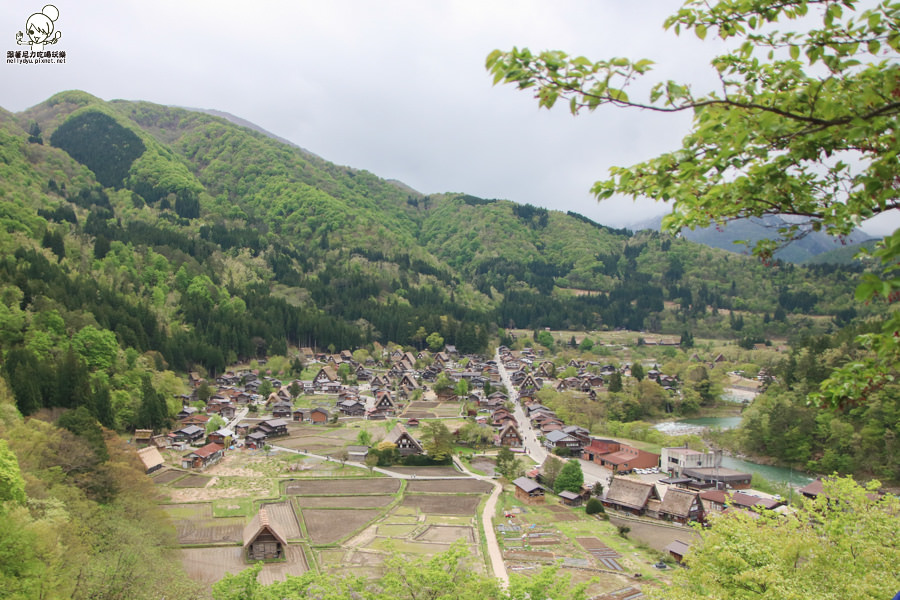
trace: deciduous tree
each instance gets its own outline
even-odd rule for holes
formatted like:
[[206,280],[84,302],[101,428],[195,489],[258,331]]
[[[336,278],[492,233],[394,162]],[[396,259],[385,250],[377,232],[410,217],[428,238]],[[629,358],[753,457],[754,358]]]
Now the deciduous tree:
[[[503,82],[534,90],[540,106],[550,108],[563,99],[572,113],[609,106],[675,113],[692,112],[693,124],[680,149],[629,167],[612,167],[609,178],[595,183],[592,191],[601,200],[619,194],[672,202],[672,210],[662,224],[671,233],[748,216],[791,215],[779,229],[780,239],[757,241],[754,252],[768,261],[779,245],[818,230],[843,238],[865,219],[900,209],[898,194],[900,140],[895,132],[900,103],[900,3],[892,0],[862,3],[857,0],[688,0],[664,25],[676,33],[690,29],[702,40],[710,33],[726,41],[726,51],[710,62],[719,82],[718,88],[700,93],[684,82],[660,81],[651,87],[646,101],[629,96],[629,85],[652,69],[652,60],[620,58],[596,61],[554,50],[534,53],[526,48],[491,52],[486,61],[495,83]],[[900,355],[900,311],[890,309],[882,330],[858,339],[868,353],[839,369],[823,383],[816,401],[841,408],[865,399],[868,393],[896,379]],[[874,253],[884,267],[882,274],[864,274],[856,299],[895,302],[900,298],[900,229],[885,238]],[[799,31],[787,31],[779,24],[797,20]]]
[[673,584],[654,596],[673,600],[713,598],[747,599],[764,597],[779,600],[792,598],[891,598],[900,588],[900,576],[892,565],[900,564],[900,500],[890,494],[879,497],[871,493],[879,484],[874,481],[866,490],[849,478],[824,481],[824,492],[814,500],[806,500],[795,515],[779,515],[767,510],[753,515],[739,511],[719,517],[692,547],[685,560],[689,569],[680,569],[673,575]]
[[565,491],[580,493],[584,481],[584,477],[579,460],[568,460],[563,466],[558,475],[553,485],[554,492],[558,493]]

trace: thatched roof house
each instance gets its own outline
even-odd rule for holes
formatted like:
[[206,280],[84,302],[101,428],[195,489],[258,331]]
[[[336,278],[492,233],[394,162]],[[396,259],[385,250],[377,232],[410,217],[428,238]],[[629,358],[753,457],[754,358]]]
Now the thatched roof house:
[[647,509],[648,501],[653,500],[660,501],[655,485],[624,477],[613,477],[603,501],[604,506],[615,509],[630,512],[637,515],[642,515]]
[[247,561],[255,561],[282,558],[286,549],[287,543],[279,524],[275,520],[271,520],[265,508],[261,508],[248,525],[243,530],[243,547]]
[[424,454],[424,449],[420,443],[412,436],[409,433],[404,426],[398,423],[390,433],[386,436],[385,440],[396,445],[399,452],[402,456],[413,454]]
[[685,523],[691,521],[702,521],[704,512],[701,501],[697,492],[678,488],[669,488],[664,497],[659,508],[659,513],[661,518],[674,520],[681,523]]
[[137,453],[145,468],[145,472],[149,474],[163,467],[164,463],[164,460],[156,446],[149,446],[138,450]]

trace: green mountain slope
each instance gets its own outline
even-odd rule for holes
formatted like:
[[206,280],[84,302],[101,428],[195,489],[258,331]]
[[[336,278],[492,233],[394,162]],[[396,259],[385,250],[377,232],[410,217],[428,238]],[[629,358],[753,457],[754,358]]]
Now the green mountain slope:
[[[119,345],[141,352],[156,352],[168,364],[182,370],[197,365],[215,371],[237,358],[284,351],[288,345],[354,346],[376,340],[421,344],[421,332],[437,332],[464,351],[480,350],[497,327],[609,328],[624,327],[678,333],[687,329],[735,336],[776,334],[790,331],[789,312],[833,315],[851,305],[853,272],[822,266],[815,273],[789,265],[762,266],[753,260],[646,231],[637,235],[600,226],[579,215],[456,194],[427,196],[364,171],[335,165],[307,151],[213,115],[141,102],[103,101],[83,92],[63,92],[21,114],[0,113],[4,239],[1,245],[9,258],[0,280],[19,311],[57,310],[70,336],[89,324],[113,332]],[[8,336],[7,348],[27,343],[33,327],[27,319]],[[747,311],[760,317],[743,330],[726,321],[729,310]],[[27,141],[36,126],[43,142]],[[780,313],[771,323],[761,316]]]

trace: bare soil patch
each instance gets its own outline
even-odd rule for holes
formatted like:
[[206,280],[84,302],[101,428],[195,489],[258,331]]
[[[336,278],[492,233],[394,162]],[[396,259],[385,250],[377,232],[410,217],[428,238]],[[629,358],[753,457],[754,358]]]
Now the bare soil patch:
[[298,496],[295,501],[302,508],[367,508],[384,507],[390,504],[395,498],[391,495],[377,496],[373,495],[369,496]]
[[474,543],[475,539],[472,527],[460,526],[443,526],[431,525],[423,532],[414,538],[418,541],[439,542],[443,543],[452,542],[462,538],[466,543]]
[[688,543],[694,543],[700,539],[699,535],[688,527],[680,528],[630,520],[625,520],[611,517],[609,522],[615,526],[624,525],[630,527],[629,537],[645,543],[655,550],[664,551],[665,547],[673,541],[678,540]]
[[184,471],[180,471],[171,469],[168,469],[153,477],[154,483],[161,485],[169,483],[185,475]]
[[546,508],[554,513],[554,520],[559,521],[574,521],[579,519],[578,515],[569,508],[556,505],[547,505]]
[[436,408],[442,404],[440,402],[416,401],[410,403],[408,408],[415,410],[423,410],[432,409]]
[[386,469],[404,475],[413,475],[423,477],[456,477],[469,478],[467,475],[458,471],[453,466],[425,466],[415,467],[393,466]]
[[489,493],[493,487],[490,483],[484,481],[473,479],[464,479],[460,480],[415,480],[407,482],[407,491],[415,493],[429,492],[438,493],[443,492],[466,493]]
[[212,479],[211,477],[196,475],[190,475],[173,483],[172,486],[178,488],[203,488],[207,486]]
[[379,516],[381,511],[374,509],[348,510],[303,509],[301,513],[310,539],[313,543],[320,544],[334,543],[351,534]]
[[289,495],[309,495],[313,496],[333,494],[338,495],[361,494],[392,494],[398,492],[401,484],[399,480],[388,478],[358,478],[356,479],[324,479],[298,480],[290,482],[286,485],[285,493]]
[[[215,548],[197,548],[181,549],[181,555],[182,561],[189,576],[196,581],[210,585],[220,580],[228,573],[236,574],[250,566],[243,558],[243,548],[236,546]],[[279,580],[284,580],[288,574],[299,576],[309,570],[301,547],[289,545],[286,554],[286,562],[272,563],[264,565],[258,579],[261,583],[266,584]]]
[[413,508],[425,513],[453,515],[474,515],[481,498],[476,495],[453,495],[447,494],[435,495],[406,495],[401,503],[401,507]]
[[270,584],[276,581],[284,581],[287,575],[298,576],[303,574],[309,570],[302,547],[297,545],[288,545],[286,552],[286,560],[282,562],[266,564],[263,568],[258,577],[258,581],[264,585]]
[[419,410],[410,410],[408,409],[402,413],[402,416],[406,418],[427,419],[431,419],[436,418],[436,414],[432,412]]
[[502,553],[505,560],[525,561],[543,563],[549,563],[554,560],[555,556],[552,552],[536,551],[509,551]]
[[188,520],[181,520],[176,523],[176,530],[179,543],[185,545],[230,544],[234,544],[242,541],[242,534],[244,526],[244,518],[221,518],[220,519]]
[[479,458],[471,460],[471,466],[479,471],[484,473],[489,476],[495,475],[496,471],[496,463],[493,459],[485,458]]
[[243,547],[232,546],[234,547],[206,548],[194,548],[184,549],[180,551],[183,564],[188,575],[193,580],[210,585],[220,580],[228,573],[236,574],[249,566],[242,558]]

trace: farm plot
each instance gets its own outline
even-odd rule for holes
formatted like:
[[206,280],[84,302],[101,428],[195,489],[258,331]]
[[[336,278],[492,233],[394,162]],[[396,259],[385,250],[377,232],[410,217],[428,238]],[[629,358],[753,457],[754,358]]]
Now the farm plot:
[[546,505],[546,508],[552,512],[556,521],[574,521],[579,520],[579,516],[569,508],[557,505]]
[[163,507],[165,511],[174,522],[179,543],[185,545],[235,544],[241,541],[245,518],[213,518],[211,504],[207,503],[197,504],[167,505]]
[[198,475],[190,475],[172,483],[172,487],[181,488],[202,488],[207,486],[210,482],[212,478],[210,477]]
[[154,483],[160,485],[168,484],[176,480],[185,475],[184,471],[180,471],[171,469],[167,469],[152,477]]
[[461,480],[413,480],[407,482],[407,491],[414,493],[442,493],[487,493],[491,491],[493,487],[490,483],[474,479],[463,479]]
[[466,526],[447,526],[431,525],[424,531],[413,539],[417,541],[437,542],[442,543],[453,542],[459,539],[463,539],[467,543],[475,543],[475,537],[472,527]]
[[319,496],[332,494],[336,495],[363,494],[393,494],[399,491],[401,483],[398,479],[382,478],[368,478],[364,479],[315,479],[289,482],[284,489],[287,495]]
[[370,496],[298,496],[295,500],[296,504],[302,508],[372,508],[385,507],[395,500],[393,496],[385,495],[372,495]]
[[286,551],[286,561],[278,563],[269,563],[264,565],[257,579],[264,585],[268,585],[276,581],[284,581],[287,575],[296,576],[306,573],[309,569],[302,547],[297,545],[288,545]]
[[376,509],[342,510],[316,509],[303,509],[301,513],[310,539],[314,544],[328,544],[336,542],[348,536],[380,516],[381,511]]
[[291,449],[309,452],[314,454],[327,455],[337,452],[345,447],[346,443],[345,441],[328,437],[303,435],[304,436],[283,438],[273,441],[274,445],[280,446]]
[[[379,537],[372,541],[368,548],[380,551],[393,553],[398,552],[403,554],[420,555],[430,556],[447,551],[452,546],[448,543],[418,542],[401,539],[388,539]],[[469,547],[471,551],[474,552],[474,548]]]
[[417,410],[413,410],[407,409],[401,414],[404,418],[427,419],[431,419],[436,418],[436,413],[429,411]]
[[[251,566],[243,559],[243,547],[222,547],[218,548],[192,548],[180,550],[183,564],[188,574],[193,580],[210,585],[220,580],[228,573],[236,574]],[[306,560],[301,547],[289,545],[287,549],[285,562],[265,564],[258,577],[259,582],[266,584],[285,579],[287,575],[301,575],[309,570]]]
[[421,495],[411,494],[405,496],[400,507],[413,509],[425,513],[452,515],[473,515],[482,497],[475,495],[457,495],[445,494]]
[[409,404],[408,409],[415,410],[430,410],[436,408],[442,404],[441,402],[433,401],[414,401]]
[[590,537],[580,537],[575,540],[581,545],[597,560],[601,567],[622,572],[623,568],[616,559],[620,558],[619,553],[602,543],[599,539]]
[[457,477],[469,479],[469,476],[456,470],[453,466],[423,466],[415,467],[393,466],[386,469],[388,470],[409,476],[430,477],[448,477],[453,478]]
[[455,402],[450,402],[448,403],[442,403],[433,411],[437,417],[455,417],[460,416],[461,407],[459,403]]

